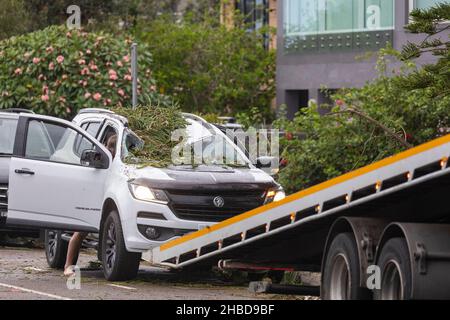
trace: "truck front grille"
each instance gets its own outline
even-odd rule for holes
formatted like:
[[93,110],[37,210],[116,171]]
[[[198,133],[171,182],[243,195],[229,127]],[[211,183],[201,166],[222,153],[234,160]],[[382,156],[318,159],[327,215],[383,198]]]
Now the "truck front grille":
[[0,184],[0,212],[5,212],[7,211],[8,203],[8,185],[4,184]]
[[[187,220],[210,222],[219,222],[253,209],[264,204],[266,192],[266,190],[232,190],[222,191],[218,190],[214,191],[191,191],[166,190],[170,200],[170,205],[175,215],[180,219]],[[221,207],[214,206],[214,198],[219,196],[222,197],[225,204]]]

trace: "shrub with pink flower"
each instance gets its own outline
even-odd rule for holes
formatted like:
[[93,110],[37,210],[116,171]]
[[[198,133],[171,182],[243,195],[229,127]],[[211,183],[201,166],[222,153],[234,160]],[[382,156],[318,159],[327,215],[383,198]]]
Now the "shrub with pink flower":
[[[79,30],[68,31],[64,26],[52,26],[40,31],[9,39],[0,42],[0,92],[3,96],[0,100],[0,109],[13,107],[28,106],[37,113],[57,116],[65,118],[70,118],[82,108],[91,107],[98,107],[129,106],[131,102],[130,46],[123,37],[104,33],[92,33]],[[171,101],[166,97],[149,89],[156,84],[153,78],[145,76],[141,78],[143,91],[139,98],[139,104],[146,104],[150,102],[162,105],[169,105]],[[141,44],[138,64],[141,70],[150,69],[152,60],[147,45]],[[95,42],[102,43],[95,48]],[[10,93],[5,96],[4,92]]]
[[110,69],[109,72],[109,79],[115,81],[119,78],[118,77],[117,74],[115,70]]
[[100,101],[102,97],[103,96],[99,93],[95,93],[93,96],[93,99],[97,101]]
[[89,75],[90,71],[88,67],[86,67],[82,69],[80,73],[82,74],[80,75]]

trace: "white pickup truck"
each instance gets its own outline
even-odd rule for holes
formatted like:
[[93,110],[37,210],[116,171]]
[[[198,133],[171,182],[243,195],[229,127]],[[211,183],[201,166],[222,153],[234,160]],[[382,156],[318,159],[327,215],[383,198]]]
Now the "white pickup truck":
[[[131,279],[137,275],[142,252],[175,238],[206,227],[264,204],[284,198],[284,191],[268,174],[253,166],[243,152],[218,129],[197,116],[186,114],[184,116],[188,124],[186,132],[207,147],[211,137],[218,135],[226,141],[227,146],[240,160],[241,165],[232,167],[224,165],[173,166],[163,169],[125,164],[124,160],[132,148],[138,148],[144,143],[128,126],[127,119],[104,109],[85,109],[71,122],[51,117],[25,113],[0,113],[0,130],[5,130],[9,135],[0,134],[0,146],[5,145],[8,156],[0,161],[0,175],[3,185],[8,186],[8,200],[0,211],[7,212],[6,224],[16,227],[50,229],[99,233],[99,257],[102,262],[105,277],[110,281]],[[112,134],[118,135],[118,143],[114,157],[103,145]],[[65,252],[59,252],[58,259],[65,259]]]

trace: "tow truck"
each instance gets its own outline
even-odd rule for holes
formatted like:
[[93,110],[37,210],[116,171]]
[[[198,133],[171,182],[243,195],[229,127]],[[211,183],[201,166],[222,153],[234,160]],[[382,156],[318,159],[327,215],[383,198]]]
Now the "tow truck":
[[[144,253],[143,259],[153,264],[175,269],[187,269],[200,266],[217,266],[223,269],[242,269],[308,271],[321,272],[320,295],[322,299],[344,300],[373,299],[393,300],[398,299],[450,299],[450,293],[450,208],[450,163],[450,134],[293,194],[278,202],[265,205],[163,244]],[[307,291],[314,292],[313,288],[303,288]]]

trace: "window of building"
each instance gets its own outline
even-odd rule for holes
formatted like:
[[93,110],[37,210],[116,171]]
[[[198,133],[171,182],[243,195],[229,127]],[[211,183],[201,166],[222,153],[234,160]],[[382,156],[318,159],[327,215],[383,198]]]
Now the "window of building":
[[309,90],[305,89],[306,90],[288,90],[285,92],[285,96],[287,108],[287,112],[286,116],[289,120],[294,118],[296,113],[301,109],[308,106],[309,98],[310,100],[309,94]]
[[264,26],[268,24],[268,4],[269,0],[241,0],[237,2],[237,7],[244,16],[245,17],[245,21],[248,25],[250,30],[257,30]]
[[356,32],[362,32],[376,30],[392,30],[394,27],[394,0],[284,0],[284,26],[285,36],[294,36]]
[[410,9],[427,9],[440,3],[447,3],[450,1],[440,0],[410,0]]

